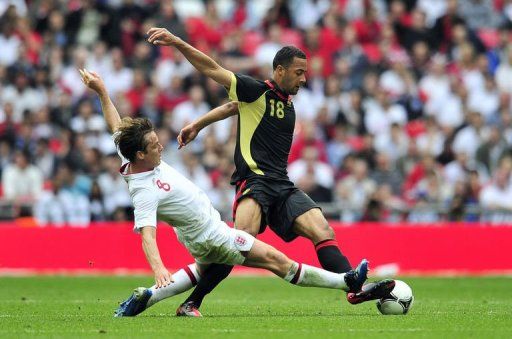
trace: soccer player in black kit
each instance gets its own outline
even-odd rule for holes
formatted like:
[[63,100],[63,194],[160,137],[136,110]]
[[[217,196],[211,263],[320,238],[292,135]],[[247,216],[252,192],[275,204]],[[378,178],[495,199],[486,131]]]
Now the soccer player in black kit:
[[[226,88],[232,101],[211,111],[191,124],[184,127],[177,138],[181,148],[196,137],[201,129],[216,121],[238,114],[238,127],[236,148],[234,157],[236,170],[232,177],[232,184],[236,185],[236,196],[233,209],[234,226],[255,236],[264,231],[267,225],[283,240],[289,242],[299,236],[309,238],[315,247],[319,262],[324,269],[337,273],[343,273],[352,269],[347,258],[341,253],[333,231],[316,203],[290,181],[287,174],[287,162],[292,141],[296,117],[291,97],[306,83],[307,61],[305,54],[299,48],[287,46],[278,51],[273,61],[273,80],[262,81],[226,70],[206,55],[163,28],[151,28],[148,32],[148,42],[159,46],[175,46],[198,71],[214,80]],[[177,315],[196,315],[203,299],[214,288],[231,272],[232,266],[214,264],[204,273],[196,288],[183,304],[177,309]],[[348,291],[347,300],[354,304],[383,297],[393,289],[395,281],[387,279],[382,281],[365,285],[361,291]]]

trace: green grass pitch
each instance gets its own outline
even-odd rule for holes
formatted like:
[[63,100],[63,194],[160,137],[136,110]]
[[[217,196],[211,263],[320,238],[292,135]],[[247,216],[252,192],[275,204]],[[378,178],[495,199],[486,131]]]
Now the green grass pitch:
[[204,317],[200,319],[178,318],[174,316],[174,311],[184,296],[175,297],[161,302],[135,318],[112,318],[113,311],[117,304],[128,296],[134,287],[151,284],[152,277],[0,277],[0,338],[31,337],[71,337],[225,338],[405,338],[418,337],[441,338],[512,338],[512,279],[504,277],[478,278],[404,278],[412,287],[416,298],[415,304],[407,316],[383,316],[378,313],[374,302],[353,306],[341,298],[342,294],[338,291],[291,286],[274,277],[229,277],[209,296],[201,309]]

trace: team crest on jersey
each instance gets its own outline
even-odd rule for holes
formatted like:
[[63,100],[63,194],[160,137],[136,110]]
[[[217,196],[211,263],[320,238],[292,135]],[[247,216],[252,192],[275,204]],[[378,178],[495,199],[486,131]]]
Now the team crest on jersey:
[[244,246],[247,242],[247,241],[244,237],[240,236],[236,236],[235,240],[235,244],[239,246]]

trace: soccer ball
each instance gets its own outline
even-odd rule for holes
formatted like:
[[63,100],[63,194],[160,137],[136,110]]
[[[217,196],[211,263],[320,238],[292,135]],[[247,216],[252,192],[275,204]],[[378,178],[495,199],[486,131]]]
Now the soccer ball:
[[385,315],[400,315],[407,314],[410,308],[412,307],[414,299],[411,288],[404,282],[399,280],[395,280],[395,286],[390,295],[377,301],[377,307],[380,312]]

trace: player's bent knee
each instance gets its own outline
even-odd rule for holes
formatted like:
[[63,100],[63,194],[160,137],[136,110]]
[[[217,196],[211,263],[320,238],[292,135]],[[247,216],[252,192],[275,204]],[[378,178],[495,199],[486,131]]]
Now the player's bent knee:
[[259,227],[255,227],[255,225],[248,224],[244,223],[238,223],[240,224],[235,224],[235,229],[243,231],[255,237],[257,236],[259,229]]
[[333,239],[335,238],[335,234],[333,229],[332,228],[332,227],[327,224],[325,229],[322,229],[321,233],[322,233],[323,240],[328,239]]
[[325,218],[322,215],[322,218],[320,218],[315,222],[315,226],[313,227],[315,236],[320,240],[331,239],[335,237],[334,231]]
[[325,224],[321,224],[317,225],[311,229],[310,235],[309,239],[315,243],[326,240],[335,238],[335,234],[333,229],[329,225],[326,221]]

